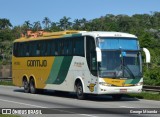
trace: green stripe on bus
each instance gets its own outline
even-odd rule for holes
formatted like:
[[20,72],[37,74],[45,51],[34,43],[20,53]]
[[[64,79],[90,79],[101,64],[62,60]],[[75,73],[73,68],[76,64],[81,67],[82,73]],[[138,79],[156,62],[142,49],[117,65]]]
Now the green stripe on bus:
[[46,84],[52,84],[57,78],[61,65],[64,57],[55,57],[55,59],[50,72],[48,79],[46,82]]
[[125,81],[125,84],[137,84],[140,80],[140,78],[136,78],[138,79],[129,79]]
[[54,83],[52,84],[59,84],[63,83],[66,78],[67,74],[68,74],[69,68],[71,64],[72,58],[74,57],[70,56],[65,56],[62,63],[59,71],[58,76]]

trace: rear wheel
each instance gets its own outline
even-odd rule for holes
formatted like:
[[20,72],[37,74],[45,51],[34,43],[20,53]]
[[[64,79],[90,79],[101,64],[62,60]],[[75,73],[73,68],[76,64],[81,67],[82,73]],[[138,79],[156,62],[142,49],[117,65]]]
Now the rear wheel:
[[31,79],[30,82],[30,91],[33,95],[34,94],[38,91],[37,90],[35,86],[35,82],[34,79]]
[[23,81],[24,91],[25,93],[29,93],[30,91],[29,83],[28,83],[27,79],[24,79]]
[[83,87],[81,82],[78,82],[76,86],[76,90],[77,98],[81,100],[84,99],[85,99],[85,95],[83,91]]

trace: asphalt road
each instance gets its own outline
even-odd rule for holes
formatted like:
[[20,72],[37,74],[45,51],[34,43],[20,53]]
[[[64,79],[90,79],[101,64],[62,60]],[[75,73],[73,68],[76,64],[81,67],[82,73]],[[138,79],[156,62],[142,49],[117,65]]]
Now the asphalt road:
[[[150,117],[151,116],[160,116],[160,115],[156,114],[136,114],[139,112],[143,111],[143,109],[137,109],[140,108],[159,108],[155,110],[160,111],[160,101],[155,101],[147,100],[132,98],[123,97],[120,101],[115,101],[110,97],[112,96],[90,96],[85,100],[80,100],[76,99],[76,95],[72,93],[67,93],[69,94],[63,93],[58,93],[58,94],[55,92],[50,90],[43,93],[38,94],[34,94],[24,93],[23,88],[16,87],[12,86],[0,86],[0,108],[19,108],[17,109],[26,108],[30,109],[34,108],[38,110],[41,110],[50,113],[55,113],[53,114],[32,115],[19,115],[22,116],[27,116],[25,117],[36,116],[38,117],[43,116],[51,116],[51,117],[55,116],[76,117],[74,116],[83,117],[107,117],[105,116],[112,117],[117,117],[124,116],[122,117],[129,116],[135,116],[133,117],[142,116],[140,117],[146,116]],[[124,112],[129,112],[133,114],[117,114],[120,113],[126,113]]]

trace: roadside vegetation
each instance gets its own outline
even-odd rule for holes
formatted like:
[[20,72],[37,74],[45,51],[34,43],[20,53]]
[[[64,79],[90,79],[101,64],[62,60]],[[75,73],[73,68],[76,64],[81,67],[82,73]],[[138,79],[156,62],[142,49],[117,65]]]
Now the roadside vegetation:
[[[130,33],[136,35],[139,39],[141,47],[145,47],[148,48],[151,53],[151,64],[148,65],[147,66],[145,62],[143,68],[144,80],[144,84],[147,85],[160,86],[160,12],[152,12],[149,14],[135,14],[131,16],[125,15],[116,15],[108,14],[104,16],[90,20],[86,20],[85,18],[79,19],[74,19],[71,23],[71,18],[65,16],[58,21],[60,22],[56,22],[52,21],[47,17],[46,17],[41,21],[31,22],[27,18],[23,25],[13,26],[9,19],[4,18],[0,18],[0,65],[5,65],[11,63],[12,42],[17,38],[20,38],[22,34],[26,35],[27,30],[37,31],[42,29],[45,31],[53,32],[55,31],[72,30],[76,30],[97,31],[112,31],[125,32]],[[143,54],[143,61],[145,61],[145,58]]]
[[135,97],[139,99],[144,99],[151,100],[155,100],[160,101],[160,93],[156,92],[143,92],[139,94],[130,94],[126,95],[133,98],[134,97]]
[[0,114],[0,117],[21,117],[17,115],[4,114]]
[[13,86],[13,85],[12,81],[0,81],[0,85],[2,85]]

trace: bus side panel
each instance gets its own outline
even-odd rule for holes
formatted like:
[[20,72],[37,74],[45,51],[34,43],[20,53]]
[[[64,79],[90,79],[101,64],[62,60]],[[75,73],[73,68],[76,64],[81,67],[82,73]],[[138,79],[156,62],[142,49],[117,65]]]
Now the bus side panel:
[[13,70],[12,74],[13,80],[13,84],[15,84],[17,86],[22,86],[22,80],[24,76],[27,76],[28,80],[32,77],[33,78],[34,78],[36,84],[36,88],[41,88],[42,90],[45,86],[45,83],[48,78],[50,71],[52,65],[54,61],[54,57],[21,57],[17,58],[13,56],[12,63],[12,70]]

